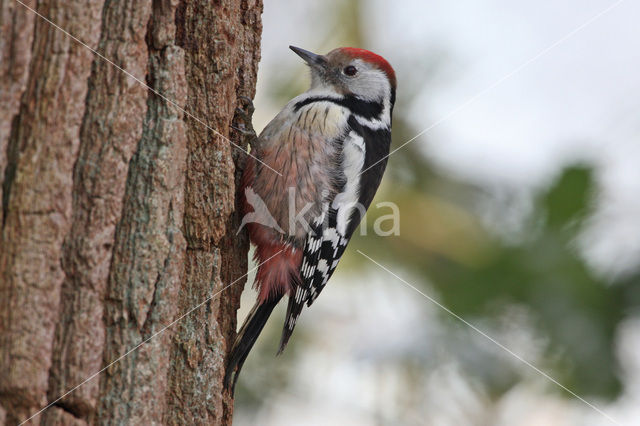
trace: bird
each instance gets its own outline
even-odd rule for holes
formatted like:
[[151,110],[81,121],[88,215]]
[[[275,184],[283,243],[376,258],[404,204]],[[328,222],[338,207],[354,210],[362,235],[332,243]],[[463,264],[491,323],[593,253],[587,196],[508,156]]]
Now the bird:
[[287,103],[251,144],[251,155],[247,160],[240,184],[243,210],[250,240],[255,247],[254,258],[258,266],[254,284],[258,291],[257,300],[237,335],[228,357],[224,382],[226,388],[233,391],[243,364],[274,308],[285,295],[289,299],[278,354],[285,349],[305,304],[311,306],[332,276],[347,245],[378,189],[386,167],[391,143],[391,124],[397,84],[394,69],[383,57],[365,49],[348,47],[336,48],[323,56],[298,47],[288,46],[309,65],[311,76],[310,88]]

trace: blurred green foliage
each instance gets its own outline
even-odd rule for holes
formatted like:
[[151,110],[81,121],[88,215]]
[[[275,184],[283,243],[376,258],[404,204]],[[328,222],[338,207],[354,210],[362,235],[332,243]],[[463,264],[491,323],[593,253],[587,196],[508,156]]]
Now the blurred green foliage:
[[[524,306],[533,318],[538,333],[547,338],[546,355],[553,377],[578,394],[613,397],[621,390],[613,344],[617,325],[630,313],[638,309],[638,299],[631,294],[637,291],[638,275],[619,280],[598,278],[576,249],[574,243],[584,227],[595,192],[591,169],[576,165],[565,170],[552,186],[537,197],[522,240],[515,244],[492,235],[483,228],[468,205],[455,203],[456,195],[443,197],[430,194],[428,187],[452,186],[446,177],[434,175],[429,179],[435,182],[416,181],[412,188],[404,188],[401,194],[390,192],[381,197],[398,203],[401,212],[401,231],[399,236],[383,237],[361,237],[353,243],[352,250],[359,248],[377,259],[384,259],[387,265],[401,265],[414,271],[414,276],[427,277],[439,296],[440,302],[459,315],[473,322],[499,317],[511,305]],[[518,379],[515,375],[510,383],[498,382],[486,377],[490,391],[502,392]],[[371,264],[355,255],[353,259],[363,268],[370,268]],[[461,192],[468,193],[470,189],[459,183]],[[475,375],[475,364],[468,374]],[[423,167],[430,168],[425,160]]]

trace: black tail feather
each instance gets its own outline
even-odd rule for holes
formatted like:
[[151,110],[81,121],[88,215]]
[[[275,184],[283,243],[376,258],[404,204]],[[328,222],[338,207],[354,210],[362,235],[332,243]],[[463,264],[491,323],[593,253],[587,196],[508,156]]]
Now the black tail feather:
[[237,335],[236,340],[229,356],[225,374],[224,385],[226,389],[230,389],[233,393],[241,368],[273,310],[280,300],[281,296],[272,300],[268,300],[262,304],[257,303],[252,309],[248,317]]
[[287,312],[285,318],[285,322],[283,328],[278,352],[276,353],[279,355],[283,352],[293,332],[297,319],[301,312],[304,305],[304,299],[302,302],[296,301],[295,295],[291,295],[289,298]]

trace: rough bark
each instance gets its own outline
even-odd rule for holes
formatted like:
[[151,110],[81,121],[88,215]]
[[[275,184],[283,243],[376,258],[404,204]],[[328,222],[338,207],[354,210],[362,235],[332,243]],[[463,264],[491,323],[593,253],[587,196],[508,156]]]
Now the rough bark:
[[[60,290],[64,274],[60,265],[61,247],[70,222],[72,169],[79,144],[78,134],[84,112],[84,101],[87,90],[87,79],[93,57],[90,51],[76,43],[44,21],[36,19],[27,85],[21,99],[19,113],[13,121],[6,153],[7,163],[3,185],[3,222],[0,258],[0,339],[0,403],[7,412],[7,423],[26,417],[35,408],[45,404],[54,332],[59,308]],[[97,2],[68,1],[63,4],[56,2],[40,5],[38,11],[54,20],[90,45],[96,45],[95,28],[87,28],[85,23],[98,21],[100,6]]]
[[[11,0],[0,0],[0,7],[0,181],[3,177],[7,160],[7,145],[11,130],[11,123],[17,115],[19,110],[20,98],[25,89],[31,57],[31,45],[33,41],[34,14]],[[2,197],[0,197],[0,221],[2,220],[4,210]],[[34,6],[35,1],[29,0],[25,2],[30,8]]]
[[[66,275],[62,288],[62,310],[58,324],[50,378],[49,401],[54,400],[101,368],[105,335],[104,312],[104,299],[114,243],[116,225],[121,217],[129,161],[142,134],[143,121],[146,111],[147,89],[106,61],[96,58],[88,85],[92,88],[87,98],[87,108],[80,134],[81,145],[74,172],[73,193],[73,223],[64,243],[63,264]],[[130,6],[122,2],[109,2],[103,10],[101,35],[98,50],[116,64],[142,80],[147,72],[148,55],[145,37],[150,8],[149,3],[137,2]],[[87,383],[60,402],[66,409],[84,419],[95,410],[99,382],[97,378]]]
[[[242,136],[229,131],[240,96],[253,97],[259,56],[261,0],[237,0],[182,2],[177,0],[41,2],[36,10],[151,87],[151,91],[12,0],[1,0],[0,76],[0,181],[2,185],[2,228],[0,252],[0,425],[20,423],[51,402],[56,403],[29,422],[33,424],[231,424],[233,398],[222,391],[225,357],[235,333],[235,314],[245,279],[248,243],[243,234],[235,236],[238,225],[236,186],[246,155],[227,141],[246,147]],[[106,366],[106,370],[57,402],[57,398]],[[234,286],[215,294],[234,281]]]
[[[184,227],[187,244],[185,275],[178,307],[182,313],[199,300],[203,300],[233,281],[247,268],[246,257],[233,256],[235,252],[244,251],[248,245],[246,238],[236,238],[239,216],[232,213],[237,203],[235,185],[241,177],[233,162],[246,161],[245,154],[229,145],[226,141],[200,125],[191,125],[187,130],[188,146]],[[259,56],[261,2],[224,1],[215,9],[208,7],[206,0],[180,5],[177,42],[186,51],[186,70],[188,85],[187,109],[199,117],[208,117],[213,128],[226,129],[235,107],[226,100],[237,94],[252,97]],[[221,399],[224,355],[230,347],[235,334],[236,320],[235,312],[244,282],[236,284],[181,321],[171,355],[169,407],[165,420],[171,424],[185,424],[190,418],[203,423],[230,424],[233,402],[228,395]],[[196,401],[192,404],[185,404],[187,400]],[[198,96],[206,92],[209,96]]]

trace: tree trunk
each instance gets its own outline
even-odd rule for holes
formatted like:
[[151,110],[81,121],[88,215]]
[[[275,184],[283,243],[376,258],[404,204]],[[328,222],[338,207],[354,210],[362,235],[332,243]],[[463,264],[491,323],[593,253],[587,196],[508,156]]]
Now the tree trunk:
[[[1,206],[0,265],[0,425],[21,423],[52,403],[50,407],[29,420],[28,424],[230,424],[234,401],[222,388],[226,355],[235,335],[235,316],[245,279],[248,243],[244,234],[235,235],[238,225],[236,186],[246,155],[228,141],[246,148],[246,139],[230,129],[239,96],[253,97],[259,55],[261,0],[233,0],[182,2],[175,0],[22,1],[86,44],[86,48],[14,0],[0,0],[0,158]],[[92,53],[89,46],[114,64]]]

